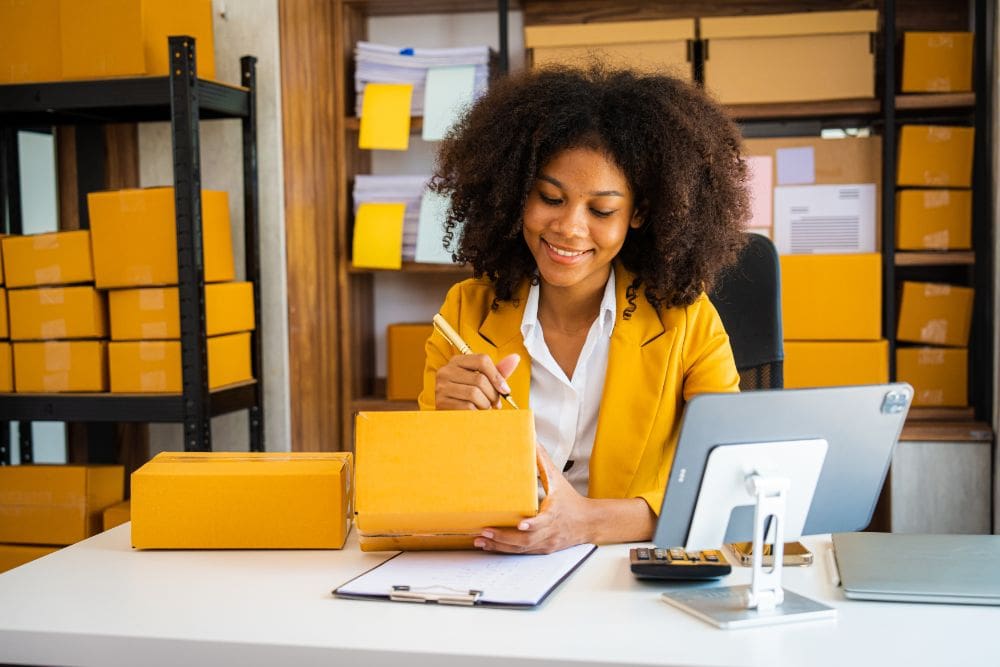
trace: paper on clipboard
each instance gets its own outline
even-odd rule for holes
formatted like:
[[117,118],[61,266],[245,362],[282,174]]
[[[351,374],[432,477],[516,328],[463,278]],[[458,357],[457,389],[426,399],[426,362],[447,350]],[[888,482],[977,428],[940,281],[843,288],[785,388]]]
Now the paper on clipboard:
[[774,188],[774,241],[779,254],[826,254],[871,253],[876,251],[875,184],[846,184],[842,185],[781,186]]

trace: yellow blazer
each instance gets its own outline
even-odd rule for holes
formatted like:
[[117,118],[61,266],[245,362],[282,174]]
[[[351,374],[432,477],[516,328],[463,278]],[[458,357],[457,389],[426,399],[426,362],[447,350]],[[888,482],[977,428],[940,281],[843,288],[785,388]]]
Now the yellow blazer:
[[[635,277],[615,262],[617,314],[610,341],[609,356],[589,474],[589,496],[596,498],[621,498],[642,497],[653,511],[659,514],[679,431],[681,411],[685,401],[702,392],[737,392],[739,379],[728,338],[717,312],[704,293],[687,308],[670,308],[657,312],[641,293],[635,300],[636,309],[627,321],[621,314],[628,305],[625,290]],[[496,311],[490,310],[495,291],[487,279],[469,279],[452,286],[440,311],[475,352],[489,354],[495,361],[516,352],[522,361],[508,380],[515,402],[523,408],[529,406],[530,362],[520,330],[529,284],[527,280],[517,288],[512,302],[502,302]],[[457,351],[437,332],[427,340],[423,388],[419,398],[420,409],[435,409],[435,374]]]

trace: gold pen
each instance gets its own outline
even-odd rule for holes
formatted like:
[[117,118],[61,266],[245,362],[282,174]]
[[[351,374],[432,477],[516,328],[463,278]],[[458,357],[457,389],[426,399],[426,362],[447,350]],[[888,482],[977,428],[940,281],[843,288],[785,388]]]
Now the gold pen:
[[[462,354],[473,354],[473,352],[466,342],[462,339],[455,329],[438,313],[434,315],[433,320],[434,328],[452,345]],[[514,409],[519,409],[509,394],[500,393],[500,396]]]

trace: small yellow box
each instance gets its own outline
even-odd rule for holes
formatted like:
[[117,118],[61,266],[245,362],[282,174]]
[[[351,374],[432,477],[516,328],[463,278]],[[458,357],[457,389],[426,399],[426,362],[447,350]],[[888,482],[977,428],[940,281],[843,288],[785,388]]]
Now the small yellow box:
[[904,186],[954,187],[961,188],[971,187],[974,144],[974,127],[928,125],[903,125],[900,133],[897,176],[897,185]]
[[13,344],[15,391],[23,393],[85,392],[105,392],[108,386],[107,363],[107,343],[103,341],[45,341],[41,342],[18,342]]
[[132,475],[131,537],[133,547],[140,549],[339,549],[344,545],[352,519],[352,455],[348,453],[259,452],[243,453],[217,452],[161,452]]
[[888,342],[884,340],[852,342],[830,341],[784,341],[783,385],[786,389],[885,383],[889,381],[888,360]]
[[0,544],[0,573],[8,571],[34,560],[59,550],[59,547],[32,545]]
[[58,232],[24,236],[6,236],[1,240],[7,288],[57,285],[90,282],[94,280],[90,232],[86,230]]
[[931,249],[938,250],[971,248],[972,217],[972,190],[929,189],[925,190],[903,190],[897,192],[897,250],[916,250]]
[[922,92],[963,92],[972,91],[973,56],[974,35],[970,32],[905,32],[903,36],[903,57],[901,91],[905,93]]
[[7,339],[10,337],[10,333],[8,321],[8,306],[6,289],[0,287],[0,339]]
[[0,542],[53,545],[68,545],[101,532],[102,514],[105,508],[122,500],[124,488],[124,469],[118,465],[41,465],[0,466]]
[[[157,340],[180,339],[180,323],[178,289],[170,287],[111,291],[109,299],[112,339],[117,341],[130,340]],[[253,294],[253,285],[249,282],[207,283],[205,291],[206,330],[208,336],[253,330],[255,326]]]
[[0,341],[0,393],[10,393],[14,391],[13,380],[13,365],[11,344],[4,341]]
[[9,295],[10,327],[10,337],[14,340],[38,340],[99,338],[107,336],[107,321],[106,296],[91,286],[72,287],[50,287],[30,289],[12,290]]
[[434,330],[431,324],[392,324],[387,327],[387,400],[416,400],[423,387],[423,374],[425,362],[425,345]]
[[[111,393],[181,393],[182,387],[181,341],[129,341],[109,343],[110,387]],[[249,333],[239,333],[208,338],[207,345],[209,389],[213,389],[252,379],[252,371]]]
[[112,528],[130,521],[130,500],[126,500],[106,508],[103,513],[103,530],[106,531]]
[[356,419],[357,493],[357,521],[360,545],[363,550],[472,549],[475,537],[486,527],[516,526],[522,519],[536,515],[538,507],[534,420],[531,410],[500,410],[482,411],[439,411],[359,412]]
[[785,255],[780,257],[781,273],[783,336],[785,340],[877,340],[881,338],[882,297],[881,255],[874,253],[836,255]]
[[897,348],[897,362],[896,373],[898,380],[910,383],[914,389],[913,406],[963,407],[968,405],[968,350],[964,348],[939,348],[919,347],[919,348]]
[[[137,287],[177,284],[177,254],[174,194],[173,187],[144,188],[90,193],[87,197],[93,243],[95,280],[97,288]],[[229,217],[227,192],[202,190],[202,231],[204,278],[206,282],[233,281],[235,274]]]
[[5,234],[0,234],[0,286],[3,286],[5,283],[3,259],[2,244],[2,240],[8,236]]
[[928,283],[903,281],[897,333],[897,340],[901,341],[960,347],[966,347],[968,343],[973,307],[974,289],[939,283]]
[[0,84],[9,84],[60,80],[61,70],[59,16],[59,0],[0,0]]

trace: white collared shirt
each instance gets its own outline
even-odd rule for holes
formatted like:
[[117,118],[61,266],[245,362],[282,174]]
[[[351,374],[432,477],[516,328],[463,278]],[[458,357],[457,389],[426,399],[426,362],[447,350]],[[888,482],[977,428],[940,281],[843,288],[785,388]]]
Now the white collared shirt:
[[545,448],[557,469],[563,470],[568,461],[573,461],[572,467],[563,474],[579,493],[587,496],[589,480],[589,464],[594,443],[609,354],[610,340],[616,317],[615,275],[610,271],[598,315],[591,326],[571,379],[567,377],[552,355],[545,341],[541,324],[538,319],[539,285],[532,285],[527,298],[521,326],[525,347],[531,357],[530,406],[534,413],[537,441]]

